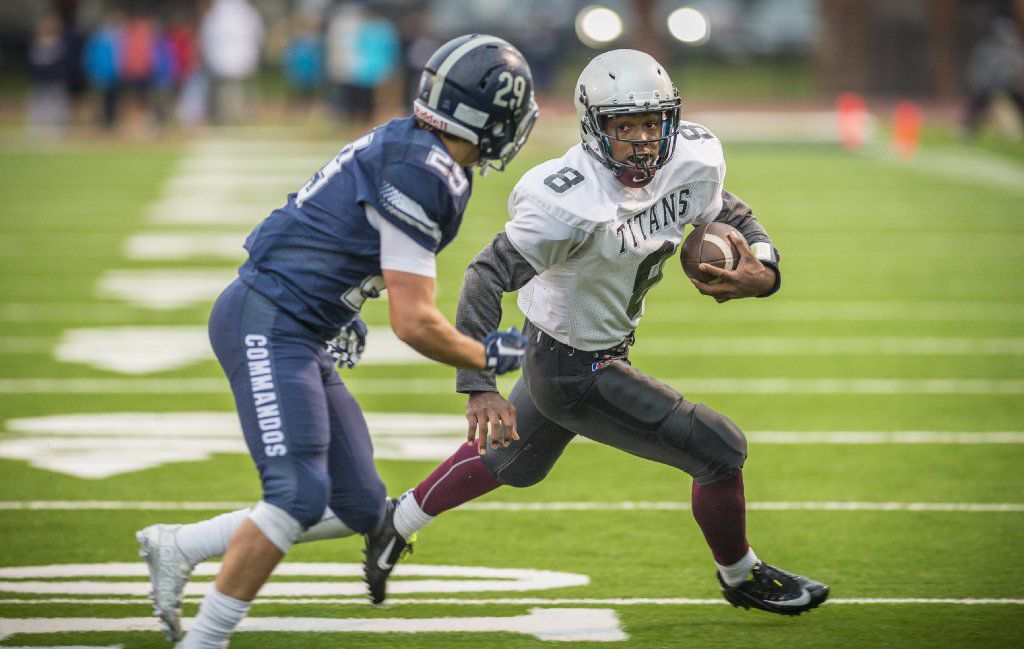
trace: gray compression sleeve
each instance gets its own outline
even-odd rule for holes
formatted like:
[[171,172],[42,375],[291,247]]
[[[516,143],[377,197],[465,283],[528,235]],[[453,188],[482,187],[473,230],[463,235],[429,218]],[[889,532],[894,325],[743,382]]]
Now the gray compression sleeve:
[[714,220],[725,223],[734,227],[741,233],[749,244],[765,242],[772,246],[772,260],[761,260],[767,266],[775,272],[775,281],[773,287],[767,292],[757,297],[767,297],[778,291],[781,286],[780,254],[773,244],[771,238],[761,224],[756,219],[750,207],[741,199],[735,195],[723,189],[722,193],[723,201],[723,208]]
[[[455,323],[458,330],[474,339],[481,340],[489,333],[496,330],[500,323],[502,315],[502,298],[504,293],[517,291],[538,273],[513,246],[504,232],[500,232],[471,262],[466,271],[459,298]],[[495,378],[479,371],[459,369],[457,373],[456,390],[461,393],[484,391],[497,391]]]

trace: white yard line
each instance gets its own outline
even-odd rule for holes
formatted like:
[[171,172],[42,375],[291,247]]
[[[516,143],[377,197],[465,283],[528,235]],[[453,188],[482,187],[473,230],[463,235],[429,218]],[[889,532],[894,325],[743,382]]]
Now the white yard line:
[[123,245],[125,256],[130,259],[153,260],[180,260],[211,257],[238,262],[244,258],[246,253],[242,246],[248,233],[246,229],[226,231],[188,231],[142,232],[132,235]]
[[[974,503],[918,502],[798,501],[747,502],[747,509],[753,511],[865,511],[888,512],[962,512],[1017,513],[1024,512],[1024,503]],[[80,510],[137,511],[210,511],[233,510],[253,506],[253,502],[238,501],[186,502],[156,501],[0,501],[0,511],[75,511]],[[602,511],[685,511],[690,509],[690,503],[679,501],[626,501],[622,502],[488,502],[464,504],[454,511],[486,512],[495,511],[522,512]]]
[[[767,322],[848,321],[855,322],[880,321],[990,322],[995,321],[1019,322],[1024,320],[1024,304],[1017,302],[968,302],[957,300],[935,301],[885,301],[849,300],[840,301],[788,300],[784,297],[775,302],[767,301],[755,305],[739,303],[734,306],[738,318],[746,315]],[[700,321],[708,317],[707,310],[695,308],[688,300],[675,303],[662,303],[652,310],[649,320],[669,318],[673,320]]]
[[[657,348],[660,356],[685,357],[719,355],[755,356],[760,355],[876,355],[895,356],[918,355],[988,355],[1009,356],[1024,355],[1024,337],[806,337],[720,337],[702,338],[700,345],[689,346],[681,343],[678,338],[656,336],[641,338],[635,353]],[[17,354],[45,351],[55,343],[52,339],[27,336],[12,336],[0,341],[0,353]],[[202,249],[196,249],[193,254],[203,255]],[[136,327],[141,332],[147,327]]]
[[202,173],[289,173],[295,175],[308,177],[325,164],[335,153],[328,153],[320,155],[289,155],[265,157],[242,157],[220,156],[189,157],[182,160],[177,166],[177,172],[183,175]]
[[[387,606],[408,605],[544,605],[553,606],[568,605],[621,606],[670,605],[686,606],[699,605],[727,605],[726,600],[712,598],[489,598],[388,598]],[[825,604],[840,605],[1024,605],[1024,598],[837,598],[828,600]],[[0,604],[17,605],[94,604],[101,605],[139,605],[152,606],[149,598],[84,598],[65,597],[61,598],[0,598]],[[370,606],[365,597],[337,598],[304,598],[258,597],[253,605],[272,605],[287,604],[304,605],[313,604]],[[185,602],[200,602],[200,597],[186,597]]]
[[3,649],[122,649],[123,645],[117,644],[119,645],[53,645],[13,646],[4,645]]
[[[174,462],[204,461],[219,453],[242,454],[246,452],[236,413],[225,411],[133,412],[76,413],[8,419],[2,425],[11,436],[0,442],[0,458],[27,461],[34,467],[90,479],[100,479],[119,474],[143,470]],[[439,461],[449,457],[465,427],[465,417],[455,414],[366,411],[365,415],[378,459],[397,460]],[[945,445],[1024,444],[1024,431],[955,432],[939,431],[748,431],[747,436],[752,445],[876,445],[941,444]],[[574,444],[594,444],[585,437],[576,437]],[[148,358],[145,352],[139,352],[135,358]],[[90,349],[84,343],[75,349]]]
[[1024,337],[841,337],[701,337],[699,345],[689,345],[677,338],[656,336],[650,337],[640,336],[638,350],[653,348],[659,349],[658,354],[679,357],[732,354],[745,356],[770,355],[881,355],[887,356],[918,355],[1024,355]]
[[1024,197],[1024,169],[1017,163],[1011,159],[984,151],[974,147],[949,145],[926,147],[922,148],[914,157],[907,159],[896,158],[886,149],[879,147],[867,149],[865,155],[878,161],[904,170],[945,178],[953,182],[1000,189]]
[[[511,616],[475,617],[464,616],[427,618],[356,618],[270,617],[248,617],[239,624],[238,632],[273,632],[438,633],[469,632],[477,633],[498,632],[530,635],[542,641],[586,641],[615,642],[629,639],[613,609],[533,608],[524,614]],[[161,626],[154,617],[116,618],[59,618],[0,618],[0,639],[21,634],[100,632],[158,631]]]
[[0,304],[0,322],[15,323],[58,323],[65,324],[72,321],[88,320],[94,323],[102,323],[128,321],[138,321],[138,310],[126,306],[106,304],[94,302],[20,302]]
[[[635,353],[657,348],[660,356],[685,357],[719,355],[755,356],[760,355],[877,355],[894,356],[917,355],[988,355],[1009,356],[1024,355],[1024,337],[806,337],[718,337],[702,338],[700,346],[681,344],[678,338],[655,336],[641,338]],[[0,353],[34,353],[54,344],[51,339],[27,336],[23,337],[12,336],[0,341]],[[191,254],[203,255],[203,251],[197,247]],[[389,330],[377,327],[378,333],[388,334]],[[145,332],[145,326],[134,328]],[[165,249],[172,252],[173,245]],[[167,252],[168,257],[177,253]]]
[[[901,394],[958,395],[1024,395],[1024,379],[887,379],[875,378],[853,379],[827,377],[798,379],[777,377],[744,379],[696,377],[660,377],[664,382],[677,387],[687,394],[780,394],[882,395]],[[228,393],[227,383],[223,378],[135,379],[103,378],[45,378],[23,379],[0,379],[0,394],[73,394],[197,394]],[[354,394],[449,394],[454,384],[450,378],[392,379],[360,378],[350,378],[346,382]],[[511,380],[502,380],[499,385],[503,390],[511,387]]]
[[[968,302],[950,300],[923,302],[868,301],[798,301],[761,302],[746,312],[763,322],[813,322],[828,321],[875,322],[898,321],[938,322],[1024,322],[1024,304],[1015,302]],[[0,321],[25,322],[65,322],[86,317],[100,317],[111,305],[88,302],[47,302],[15,302],[0,304]],[[707,311],[687,302],[676,304],[660,304],[648,318],[649,323],[669,318],[675,321],[695,321],[707,318]],[[187,220],[194,217],[197,223],[215,224],[204,220],[206,216],[185,210],[172,212],[176,218]],[[262,212],[255,216],[246,211],[246,225],[253,226],[266,215]],[[748,308],[738,303],[735,308],[742,310]]]
[[787,431],[752,431],[747,433],[748,441],[757,444],[855,444],[1001,444],[1024,444],[1024,432],[1011,431],[969,432],[923,431],[892,431],[888,432],[856,431],[803,432]]

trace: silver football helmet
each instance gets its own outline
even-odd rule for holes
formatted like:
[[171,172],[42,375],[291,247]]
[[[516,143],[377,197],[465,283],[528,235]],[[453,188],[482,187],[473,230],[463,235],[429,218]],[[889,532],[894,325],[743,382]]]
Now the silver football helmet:
[[[584,148],[617,176],[628,170],[635,172],[638,180],[646,179],[670,160],[674,152],[676,135],[679,123],[681,102],[678,90],[672,83],[663,67],[650,55],[636,50],[620,49],[601,54],[591,60],[582,72],[577,83],[574,102],[579,120],[581,136]],[[662,114],[662,131],[659,137],[652,139],[629,140],[605,132],[605,123],[608,118],[618,114],[658,112]],[[611,154],[611,140],[632,143],[634,151],[633,163],[614,160]],[[652,161],[637,152],[637,145],[657,142],[659,152]]]

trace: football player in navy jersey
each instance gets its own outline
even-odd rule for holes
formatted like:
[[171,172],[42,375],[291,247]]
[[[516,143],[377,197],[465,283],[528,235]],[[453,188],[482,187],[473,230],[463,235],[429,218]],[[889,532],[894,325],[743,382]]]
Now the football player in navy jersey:
[[213,349],[230,381],[245,438],[262,480],[263,498],[255,506],[186,526],[153,525],[136,534],[150,573],[155,611],[172,641],[181,637],[181,591],[197,562],[223,554],[222,569],[203,600],[196,619],[178,646],[189,649],[221,647],[246,613],[254,596],[295,542],[364,534],[370,541],[386,516],[386,490],[373,465],[371,441],[362,412],[334,369],[334,362],[354,366],[362,350],[367,329],[358,316],[362,303],[388,289],[390,322],[397,336],[426,357],[455,367],[499,374],[518,369],[526,340],[515,331],[493,332],[478,340],[459,333],[434,305],[435,257],[457,234],[472,188],[471,167],[503,169],[525,143],[537,115],[530,71],[521,53],[506,41],[487,35],[468,35],[444,44],[425,65],[413,116],[382,125],[347,146],[251,233],[244,245],[249,254],[236,279],[221,295],[211,312],[209,332]]

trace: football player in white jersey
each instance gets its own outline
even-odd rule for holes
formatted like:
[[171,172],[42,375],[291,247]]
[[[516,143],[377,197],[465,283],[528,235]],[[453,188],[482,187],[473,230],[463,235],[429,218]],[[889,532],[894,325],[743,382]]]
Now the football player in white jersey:
[[468,335],[480,337],[500,324],[502,293],[517,291],[529,341],[520,378],[506,401],[497,391],[493,377],[460,369],[456,390],[467,394],[468,442],[389,509],[382,531],[368,547],[366,570],[373,602],[384,601],[388,576],[414,533],[439,514],[503,485],[527,487],[543,479],[575,434],[681,470],[692,476],[692,512],[712,551],[723,596],[734,605],[792,616],[819,606],[828,596],[828,586],[763,563],[747,543],[742,468],[747,453],[745,436],[731,420],[631,366],[627,352],[643,312],[645,294],[661,280],[663,263],[676,252],[687,226],[718,220],[733,225],[743,236],[733,237],[742,257],[736,270],[705,269],[722,280],[714,285],[695,282],[698,289],[720,301],[772,295],[780,287],[779,255],[747,205],[723,189],[725,166],[721,144],[704,126],[680,121],[680,95],[661,66],[651,56],[634,50],[617,50],[594,57],[581,74],[574,96],[583,140],[560,157],[527,171],[509,197],[509,223],[468,267],[459,301],[456,326]]

